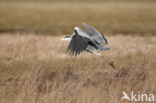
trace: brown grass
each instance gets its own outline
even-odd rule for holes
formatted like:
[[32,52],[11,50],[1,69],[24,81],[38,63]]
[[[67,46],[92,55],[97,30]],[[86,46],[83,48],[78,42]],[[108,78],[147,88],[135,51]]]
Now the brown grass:
[[0,31],[8,31],[12,30],[19,31],[26,31],[50,33],[52,35],[61,34],[72,33],[75,26],[81,26],[82,28],[82,23],[85,22],[93,26],[102,31],[113,34],[120,33],[125,33],[132,34],[134,33],[139,34],[156,33],[156,12],[155,14],[156,6],[156,2],[134,2],[136,1],[128,2],[33,2],[29,1],[22,2],[22,0],[18,1],[18,2],[15,0],[15,2],[8,2],[0,1]]
[[[68,43],[59,40],[60,37],[42,36],[37,36],[32,34],[28,35],[20,35],[2,34],[0,37],[0,102],[3,103],[123,103],[121,102],[128,103],[128,101],[122,101],[120,100],[123,90],[129,93],[132,90],[136,92],[140,91],[142,93],[151,93],[156,94],[156,74],[156,63],[155,65],[156,57],[155,53],[156,49],[155,45],[156,43],[156,36],[146,36],[142,37],[136,36],[125,36],[121,35],[115,36],[108,36],[109,44],[111,50],[102,52],[104,56],[98,56],[84,52],[79,56],[75,57],[71,57],[64,53]],[[112,68],[106,61],[110,62],[113,61],[116,68],[116,73]]]

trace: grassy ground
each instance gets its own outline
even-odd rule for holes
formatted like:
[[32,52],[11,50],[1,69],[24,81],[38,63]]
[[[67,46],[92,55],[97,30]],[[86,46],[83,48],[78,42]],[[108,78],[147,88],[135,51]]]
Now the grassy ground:
[[[120,99],[122,95],[123,90],[129,93],[133,90],[137,93],[139,91],[142,93],[151,93],[156,94],[156,79],[155,71],[156,65],[155,63],[156,59],[156,53],[155,55],[156,47],[155,48],[156,41],[156,36],[125,36],[121,35],[111,36],[107,36],[111,50],[102,52],[103,56],[98,56],[84,52],[79,56],[75,57],[71,57],[64,53],[68,43],[59,40],[60,37],[45,36],[33,35],[35,34],[23,35],[1,34],[0,37],[0,102],[3,103],[122,103],[120,102],[128,103],[128,101],[121,101]],[[112,60],[116,70],[113,69]]]
[[133,2],[135,1],[127,2],[73,2],[41,2],[29,1],[25,2],[19,1],[13,0],[15,1],[0,1],[0,31],[6,31],[15,30],[20,31],[24,30],[29,31],[36,31],[48,33],[46,32],[50,32],[51,35],[53,35],[71,33],[73,32],[73,28],[78,25],[82,27],[82,23],[85,22],[96,27],[102,31],[104,31],[108,33],[117,34],[115,33],[134,34],[145,34],[150,33],[155,34],[156,32],[156,12],[155,14],[156,6],[156,2],[152,1],[146,2]]
[[[0,103],[124,103],[130,103],[127,101],[121,101],[122,92],[123,90],[129,93],[133,91],[136,93],[153,93],[156,97],[156,52],[156,35],[156,4],[155,0],[102,0],[94,1],[84,0],[86,1],[68,0],[63,1],[49,0],[0,0]],[[75,57],[69,57],[65,52],[69,42],[60,41],[61,35],[68,34],[72,34],[74,26],[79,26],[83,28],[82,23],[85,22],[95,27],[106,34],[111,50],[102,52],[102,55],[98,56],[84,52],[79,56]],[[40,32],[41,35],[37,35],[32,32]],[[52,35],[44,35],[48,33]],[[13,31],[17,33],[12,33]]]

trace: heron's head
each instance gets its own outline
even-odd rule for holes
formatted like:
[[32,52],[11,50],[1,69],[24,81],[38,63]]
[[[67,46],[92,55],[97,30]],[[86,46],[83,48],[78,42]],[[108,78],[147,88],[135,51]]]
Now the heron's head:
[[80,29],[77,25],[74,29],[74,30],[78,31]]
[[62,40],[66,41],[71,40],[71,36],[67,35],[63,36],[60,40]]

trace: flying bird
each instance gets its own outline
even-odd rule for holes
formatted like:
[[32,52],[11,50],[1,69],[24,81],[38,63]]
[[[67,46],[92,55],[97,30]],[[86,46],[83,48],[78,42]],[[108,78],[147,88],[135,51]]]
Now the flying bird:
[[74,32],[72,36],[67,36],[69,35],[64,36],[61,40],[70,40],[69,46],[68,47],[66,51],[70,56],[76,55],[75,56],[80,54],[83,51],[85,51],[96,54],[98,55],[100,50],[108,50],[111,48],[104,46],[108,44],[108,41],[107,40],[102,33],[93,27],[85,23],[83,23],[84,27],[85,27],[87,32],[83,31],[80,27],[76,27],[74,28]]

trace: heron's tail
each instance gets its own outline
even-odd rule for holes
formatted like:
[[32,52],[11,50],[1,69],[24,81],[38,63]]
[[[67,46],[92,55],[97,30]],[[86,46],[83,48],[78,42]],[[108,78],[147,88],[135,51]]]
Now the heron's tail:
[[107,47],[100,47],[100,50],[109,50],[111,48]]

